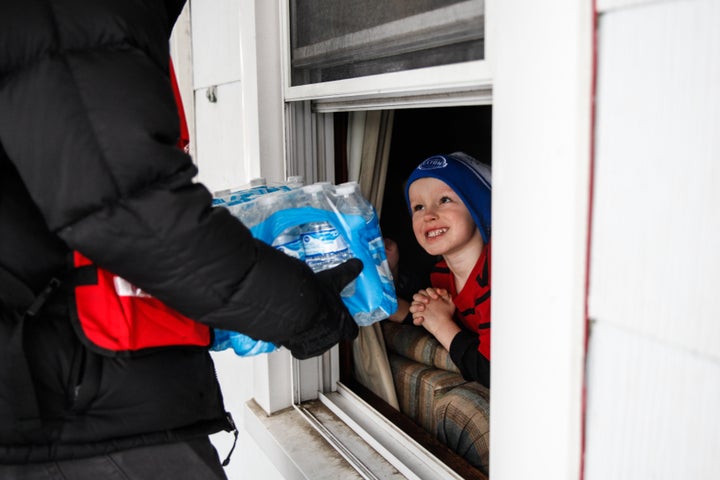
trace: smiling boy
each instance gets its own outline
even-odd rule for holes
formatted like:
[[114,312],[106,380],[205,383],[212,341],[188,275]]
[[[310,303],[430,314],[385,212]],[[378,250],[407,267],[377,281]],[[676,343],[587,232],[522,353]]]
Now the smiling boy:
[[490,386],[490,274],[491,172],[490,167],[461,152],[448,155],[437,155],[424,160],[411,174],[406,185],[406,198],[411,212],[413,231],[420,246],[432,255],[442,256],[442,260],[436,264],[430,276],[432,286],[415,293],[409,309],[415,325],[423,325],[447,350],[465,378]]

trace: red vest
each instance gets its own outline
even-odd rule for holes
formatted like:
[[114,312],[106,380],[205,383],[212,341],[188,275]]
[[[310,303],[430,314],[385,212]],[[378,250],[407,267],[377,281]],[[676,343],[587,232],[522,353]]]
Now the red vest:
[[[209,347],[212,339],[209,327],[186,317],[168,307],[159,300],[151,296],[119,277],[105,270],[95,267],[97,272],[97,282],[92,284],[79,284],[74,287],[74,296],[75,308],[70,312],[81,338],[88,346],[105,354],[128,353],[149,348],[173,346],[191,346]],[[74,252],[74,267],[79,268],[86,267],[93,268],[92,262],[77,252]]]
[[[208,347],[211,343],[212,339],[209,327],[185,317],[123,279],[105,270],[95,267],[97,275],[97,283],[77,282],[74,288],[74,298],[75,306],[72,315],[76,329],[85,343],[101,353],[114,355],[123,352],[128,353],[149,348],[190,345]],[[170,59],[169,64],[171,83],[180,123],[180,137],[177,145],[187,153],[189,146],[189,132],[172,61]],[[92,267],[92,262],[75,251],[73,261],[75,268]]]

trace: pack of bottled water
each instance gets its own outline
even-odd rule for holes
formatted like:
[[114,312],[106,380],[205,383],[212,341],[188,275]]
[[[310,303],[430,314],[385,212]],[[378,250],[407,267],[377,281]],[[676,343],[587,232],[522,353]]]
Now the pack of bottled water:
[[296,185],[301,177],[289,177],[287,184],[272,185],[268,185],[265,178],[260,177],[251,180],[249,185],[241,187],[237,189],[231,189],[215,192],[214,197],[212,202],[213,206],[222,206],[228,208],[234,215],[241,205],[256,199],[261,196],[273,192],[290,190],[291,186]]
[[[273,246],[284,253],[304,261],[315,272],[334,267],[353,257],[359,258],[365,265],[360,275],[341,292],[342,299],[358,325],[366,326],[386,318],[397,309],[397,300],[392,276],[385,253],[384,244],[375,209],[362,195],[357,182],[349,182],[335,186],[326,181],[303,186],[301,177],[290,177],[284,185],[269,186],[261,180],[256,180],[247,188],[232,192],[217,193],[214,205],[226,207],[247,226],[255,237]],[[272,351],[274,346],[263,341],[259,347],[255,340],[238,333],[220,331],[212,350],[221,350],[232,347],[238,355],[250,355]]]

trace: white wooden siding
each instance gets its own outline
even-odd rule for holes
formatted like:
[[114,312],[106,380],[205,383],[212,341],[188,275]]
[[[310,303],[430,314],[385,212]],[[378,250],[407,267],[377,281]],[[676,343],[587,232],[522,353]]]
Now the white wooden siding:
[[587,462],[586,479],[720,479],[720,413],[720,294],[720,188],[720,61],[720,3],[713,0],[655,2],[609,11],[600,17],[596,189],[592,245],[590,313],[595,320],[590,343],[588,373]]

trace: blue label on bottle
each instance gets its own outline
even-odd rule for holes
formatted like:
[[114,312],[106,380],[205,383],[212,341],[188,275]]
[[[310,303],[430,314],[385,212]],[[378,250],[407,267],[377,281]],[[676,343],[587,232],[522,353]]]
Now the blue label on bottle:
[[347,245],[338,231],[333,227],[313,230],[302,233],[302,240],[306,258],[311,259],[321,256],[343,253],[348,249]]
[[280,238],[276,240],[273,244],[274,247],[287,255],[297,258],[301,260],[305,260],[305,251],[301,240],[299,236],[297,237],[292,237],[285,239]]

